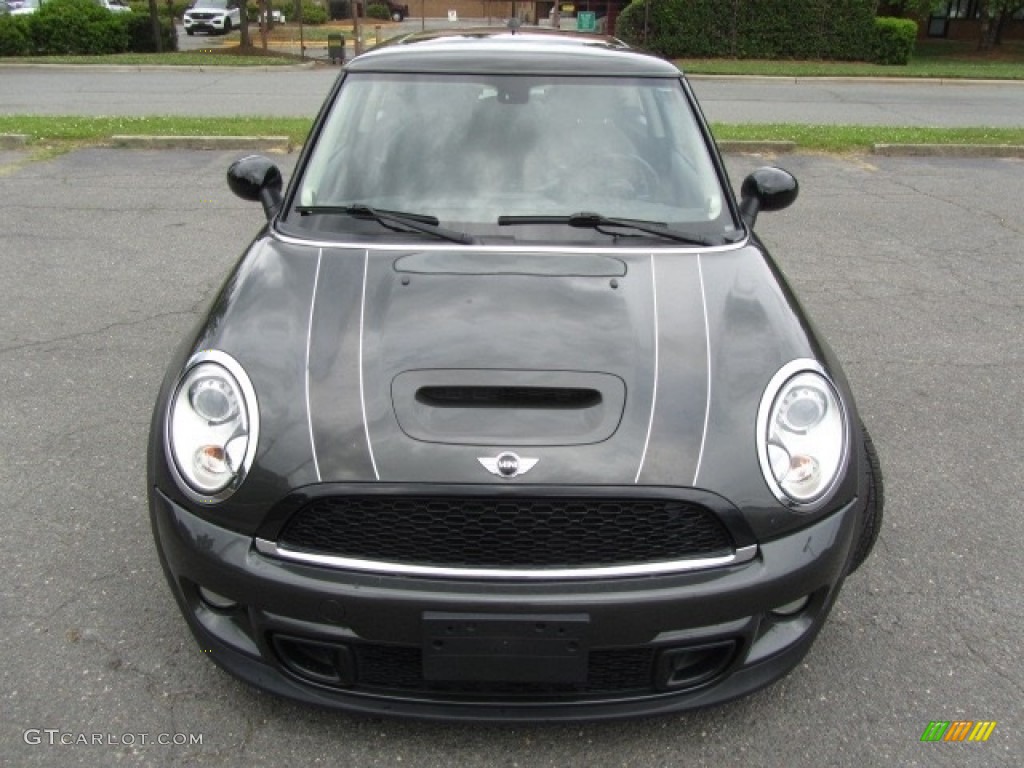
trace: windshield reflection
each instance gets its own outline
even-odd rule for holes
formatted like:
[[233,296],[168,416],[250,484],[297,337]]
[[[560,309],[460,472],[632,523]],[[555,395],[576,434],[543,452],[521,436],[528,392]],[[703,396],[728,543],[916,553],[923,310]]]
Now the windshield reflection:
[[[498,216],[566,216],[586,210],[606,216],[659,222],[719,238],[736,231],[711,160],[680,83],[676,80],[574,77],[356,74],[347,77],[320,136],[293,202],[299,206],[368,206],[434,216],[443,224],[509,239],[509,230],[498,231]],[[380,235],[345,216],[327,223],[314,216],[295,225]],[[550,239],[552,227],[516,229],[516,239]],[[595,234],[575,231],[557,237],[594,239]]]

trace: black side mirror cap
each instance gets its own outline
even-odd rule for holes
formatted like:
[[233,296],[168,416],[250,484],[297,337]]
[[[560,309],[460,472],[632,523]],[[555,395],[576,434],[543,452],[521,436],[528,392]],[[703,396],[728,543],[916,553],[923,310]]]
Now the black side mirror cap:
[[754,171],[745,178],[741,187],[741,195],[740,212],[745,222],[752,230],[759,211],[774,211],[786,208],[796,200],[799,192],[799,184],[794,176],[781,168],[773,167],[763,167]]
[[283,201],[283,177],[278,167],[268,158],[258,155],[251,155],[238,160],[231,164],[227,172],[227,183],[233,193],[244,200],[261,202],[268,220],[272,219],[278,212]]

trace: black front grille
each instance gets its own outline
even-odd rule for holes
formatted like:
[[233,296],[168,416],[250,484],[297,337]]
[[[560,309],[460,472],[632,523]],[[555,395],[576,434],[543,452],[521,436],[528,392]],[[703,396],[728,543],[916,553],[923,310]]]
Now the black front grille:
[[504,569],[605,567],[727,555],[733,551],[733,540],[717,516],[705,507],[680,500],[662,499],[522,498],[391,496],[326,497],[311,501],[294,514],[279,536],[279,544],[288,548],[348,558],[434,567]]
[[693,648],[687,646],[659,648],[649,646],[595,649],[588,653],[586,679],[579,682],[465,681],[428,680],[423,675],[423,652],[417,647],[359,643],[338,643],[274,634],[271,643],[282,666],[292,675],[316,685],[385,696],[396,695],[469,702],[495,700],[520,703],[637,697],[688,691],[708,686],[726,674],[737,657],[739,646],[735,638]]

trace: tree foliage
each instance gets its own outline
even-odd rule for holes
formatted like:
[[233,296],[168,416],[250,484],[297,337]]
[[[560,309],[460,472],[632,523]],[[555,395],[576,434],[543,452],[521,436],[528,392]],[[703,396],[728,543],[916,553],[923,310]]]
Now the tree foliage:
[[982,21],[978,46],[983,50],[988,50],[993,46],[1001,43],[1002,30],[1014,14],[1024,8],[1024,0],[983,0],[979,10]]

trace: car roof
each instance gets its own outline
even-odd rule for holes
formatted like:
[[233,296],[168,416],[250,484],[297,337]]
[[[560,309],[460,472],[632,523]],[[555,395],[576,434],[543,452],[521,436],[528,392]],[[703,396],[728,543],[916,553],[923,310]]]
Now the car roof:
[[470,29],[423,32],[396,37],[351,60],[346,67],[349,72],[528,74],[678,78],[681,74],[679,69],[665,60],[630,49],[624,42],[611,37],[532,28],[527,31],[484,27]]

